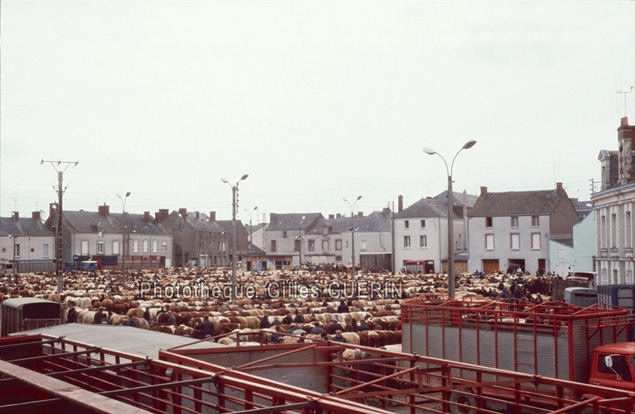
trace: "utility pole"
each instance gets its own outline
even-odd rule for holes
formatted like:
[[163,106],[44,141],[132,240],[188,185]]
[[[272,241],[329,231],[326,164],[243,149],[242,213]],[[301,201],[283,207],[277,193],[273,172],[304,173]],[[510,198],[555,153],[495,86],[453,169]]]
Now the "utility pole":
[[351,272],[351,279],[354,280],[356,271],[355,270],[355,256],[354,235],[355,231],[354,218],[354,213],[355,205],[363,196],[359,195],[352,204],[345,198],[342,199],[348,203],[351,208],[351,237],[352,235],[351,244],[352,251],[351,258],[352,267]]
[[236,183],[235,185],[231,185],[225,178],[221,178],[222,182],[227,184],[231,187],[232,191],[232,277],[231,281],[232,283],[232,287],[231,302],[234,303],[236,299],[236,293],[237,295],[236,286],[237,282],[236,279],[237,267],[236,252],[237,248],[236,243],[237,236],[236,227],[237,201],[237,193],[238,187],[240,182],[248,178],[248,174],[244,174]]
[[[63,219],[63,195],[66,189],[63,186],[63,175],[66,169],[72,164],[77,167],[78,162],[58,161],[51,161],[42,159],[41,164],[45,163],[50,163],[57,172],[58,174],[58,184],[57,188],[58,200],[58,214],[56,249],[57,287],[57,294],[62,295],[63,281],[63,231],[62,227]],[[62,164],[65,167],[61,168]]]
[[128,252],[125,247],[129,245],[129,229],[128,218],[125,206],[127,199],[131,194],[131,192],[127,192],[123,198],[119,193],[117,196],[121,201],[122,205],[122,209],[124,224],[124,231],[122,239],[122,282],[126,281],[125,280],[125,275],[126,255]]

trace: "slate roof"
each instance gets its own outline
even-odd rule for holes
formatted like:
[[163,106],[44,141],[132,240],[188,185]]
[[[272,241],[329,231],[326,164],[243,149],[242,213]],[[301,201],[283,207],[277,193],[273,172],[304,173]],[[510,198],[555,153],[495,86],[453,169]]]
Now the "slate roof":
[[[463,192],[453,192],[453,203],[454,207],[463,207]],[[468,208],[472,208],[478,199],[477,195],[466,194],[466,203]],[[446,206],[448,202],[447,190],[432,198],[442,201]]]
[[471,211],[470,216],[500,216],[521,215],[550,214],[553,209],[561,198],[566,197],[566,191],[559,194],[554,190],[527,191],[515,192],[488,192],[480,196]]
[[[448,208],[446,203],[440,200],[433,198],[422,198],[416,202],[400,212],[395,214],[395,218],[399,219],[414,218],[447,217],[447,212]],[[454,218],[462,217],[455,213]]]
[[[228,241],[231,241],[233,236],[232,231],[232,220],[217,220],[216,222],[222,229],[222,231],[226,232],[229,236]],[[237,219],[236,222],[236,226],[237,232],[240,232],[242,227],[242,230],[246,233],[247,231],[242,222],[242,221]],[[237,239],[237,241],[239,240],[241,239]]]
[[144,214],[118,213],[112,213],[109,215],[99,212],[77,211],[64,211],[63,214],[64,225],[66,229],[74,233],[96,233],[100,224],[104,234],[123,234],[126,225],[130,227],[131,231],[139,234],[160,235],[170,234],[163,226],[152,219],[148,222],[145,221]]
[[248,255],[250,251],[253,256],[263,256],[267,254],[266,252],[259,248],[259,247],[248,242],[247,251]]
[[13,235],[27,237],[47,237],[54,236],[54,233],[49,230],[40,220],[31,218],[21,218],[17,221],[12,217],[2,217],[0,220],[0,236],[4,236]]
[[563,238],[561,239],[551,239],[551,241],[555,242],[568,247],[573,248],[574,248],[574,239],[572,238]]
[[314,223],[317,219],[324,218],[321,213],[289,213],[281,214],[271,213],[271,221],[267,227],[266,231],[300,230],[305,230]]
[[[367,216],[355,216],[354,221],[356,228],[355,232],[391,232],[391,224],[390,219],[381,212],[376,211]],[[319,219],[316,223],[306,230],[306,234],[322,234],[324,225],[329,226],[329,234],[334,234],[349,233],[351,226],[351,216],[331,219]]]

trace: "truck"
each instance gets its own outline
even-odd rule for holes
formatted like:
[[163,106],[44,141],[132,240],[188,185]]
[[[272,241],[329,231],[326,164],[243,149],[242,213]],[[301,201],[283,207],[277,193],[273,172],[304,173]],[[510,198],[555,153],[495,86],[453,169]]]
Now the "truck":
[[597,285],[597,293],[598,303],[603,304],[608,304],[626,309],[633,313],[635,310],[635,286],[631,284],[632,285]]
[[51,326],[59,325],[64,323],[64,305],[60,303],[39,298],[24,297],[26,298],[13,298],[4,300],[1,305],[2,321],[1,336],[6,336],[13,333]]
[[[538,304],[520,301],[495,301],[467,296],[460,299],[432,299],[425,297],[411,299],[402,303],[403,350],[408,353],[551,378],[635,392],[635,344],[627,342],[632,336],[633,315],[626,310],[606,304],[598,304],[585,308],[561,302],[549,302]],[[514,398],[510,395],[501,395],[497,389],[492,388],[475,390],[454,396],[466,406],[475,405],[476,398],[470,398],[470,393],[482,393],[498,397],[502,400]],[[542,406],[553,390],[539,385],[527,405]],[[572,402],[603,396],[581,392],[572,388],[566,396]],[[453,370],[453,376],[467,380],[477,380],[461,370]],[[502,407],[487,407],[496,410]]]

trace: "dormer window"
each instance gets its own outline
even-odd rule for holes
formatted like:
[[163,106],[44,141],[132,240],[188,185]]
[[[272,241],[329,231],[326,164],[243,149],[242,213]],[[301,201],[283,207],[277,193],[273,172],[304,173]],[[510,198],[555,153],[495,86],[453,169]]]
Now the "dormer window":
[[323,226],[323,235],[328,235],[329,231],[329,226]]

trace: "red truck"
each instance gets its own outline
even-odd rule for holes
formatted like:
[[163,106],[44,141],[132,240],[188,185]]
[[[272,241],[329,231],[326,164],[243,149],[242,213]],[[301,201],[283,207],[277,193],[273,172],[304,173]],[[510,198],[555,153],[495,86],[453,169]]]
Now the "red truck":
[[[454,300],[421,298],[408,300],[402,304],[403,342],[404,352],[547,377],[635,392],[635,343],[626,342],[632,337],[633,316],[626,310],[607,305],[598,305],[582,308],[562,302],[550,302],[538,305],[520,301],[509,302],[473,299],[469,297]],[[463,412],[459,406],[452,407],[454,413],[472,413],[468,406],[475,406],[478,399],[471,397],[471,393],[482,393],[498,396],[501,400],[514,398],[512,395],[499,395],[495,389],[467,389],[465,393],[455,395],[453,399],[468,407]],[[591,398],[602,400],[601,392],[584,392],[573,386],[568,397],[572,404]],[[544,406],[547,400],[542,397],[553,392],[548,386],[535,391],[529,405]],[[617,406],[610,406],[620,412],[633,412],[633,398]],[[466,377],[460,369],[452,373],[457,379]],[[592,413],[591,408],[587,407],[578,413]],[[504,406],[478,408],[504,409]]]

